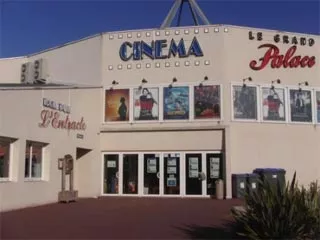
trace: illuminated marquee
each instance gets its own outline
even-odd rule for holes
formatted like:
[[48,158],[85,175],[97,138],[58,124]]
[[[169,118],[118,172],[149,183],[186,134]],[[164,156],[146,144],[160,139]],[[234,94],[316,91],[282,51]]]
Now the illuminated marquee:
[[188,57],[192,55],[196,57],[201,57],[204,55],[201,48],[199,43],[196,37],[194,37],[187,51],[185,46],[185,42],[182,38],[177,45],[174,39],[171,40],[170,45],[166,54],[163,50],[168,47],[167,40],[160,40],[152,41],[151,44],[148,44],[143,41],[137,41],[132,43],[128,42],[124,42],[121,46],[119,52],[120,57],[123,61],[136,60],[142,60],[146,56],[152,60],[157,59],[165,59],[178,56],[180,58],[184,58]]

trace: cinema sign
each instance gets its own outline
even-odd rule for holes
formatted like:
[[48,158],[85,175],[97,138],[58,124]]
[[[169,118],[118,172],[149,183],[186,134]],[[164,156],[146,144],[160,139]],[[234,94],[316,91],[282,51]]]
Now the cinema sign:
[[120,57],[123,61],[136,60],[141,60],[147,57],[152,60],[157,59],[167,59],[173,57],[185,58],[192,55],[196,57],[200,57],[204,56],[203,52],[198,41],[196,37],[194,37],[189,47],[187,49],[184,39],[182,39],[177,43],[173,38],[170,42],[168,50],[164,51],[168,46],[167,40],[160,40],[152,41],[150,45],[143,41],[137,41],[132,43],[128,42],[124,42],[120,47],[119,53]]

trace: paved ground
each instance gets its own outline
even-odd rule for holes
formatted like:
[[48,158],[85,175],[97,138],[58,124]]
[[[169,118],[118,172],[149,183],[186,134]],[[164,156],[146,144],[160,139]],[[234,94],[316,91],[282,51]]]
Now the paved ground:
[[220,239],[229,239],[235,237],[224,226],[228,221],[232,220],[230,210],[232,206],[242,204],[239,200],[186,199],[140,198],[123,198],[105,197],[97,199],[82,199],[76,203],[64,204],[54,204],[2,213],[0,216],[0,239],[95,239],[165,239],[199,239],[203,238]]

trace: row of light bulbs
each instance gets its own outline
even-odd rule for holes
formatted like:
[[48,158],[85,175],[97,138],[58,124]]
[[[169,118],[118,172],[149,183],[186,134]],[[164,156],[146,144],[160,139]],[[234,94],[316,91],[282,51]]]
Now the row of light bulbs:
[[[305,81],[298,83],[299,89],[300,92],[303,89],[300,87],[305,86],[309,86],[309,85],[308,81]],[[276,79],[276,80],[271,81],[271,89],[273,89],[275,88],[274,84],[281,84],[281,80],[280,79]],[[246,87],[246,81],[252,82],[253,81],[251,77],[248,77],[243,79],[243,87]],[[142,89],[143,85],[149,82],[147,80],[143,78],[139,87],[139,89]],[[178,81],[176,77],[174,77],[168,87],[171,88],[174,86],[172,85]],[[199,83],[199,87],[203,87],[203,84],[204,82],[209,80],[207,76],[205,76],[203,80]],[[112,81],[112,86],[118,85],[120,83],[115,80]],[[113,89],[113,87],[109,88],[112,89]]]
[[[161,66],[162,65],[158,62],[154,64],[156,68],[160,68]],[[118,70],[122,70],[123,69],[123,65],[121,64],[120,63],[117,67]],[[175,68],[180,66],[180,62],[178,61],[174,63]],[[185,61],[184,64],[186,66],[190,66],[191,64],[191,62],[189,61]],[[200,61],[194,61],[194,65],[196,66],[200,66]],[[204,63],[204,65],[210,65],[210,61],[209,60],[205,60]],[[164,65],[165,67],[169,67],[171,66],[170,62],[166,62]],[[143,66],[141,65],[143,64],[139,63],[137,65],[136,63],[136,68],[139,69]],[[151,68],[151,63],[146,63],[146,68]],[[127,67],[127,69],[132,69],[132,64],[128,64]],[[114,69],[112,65],[109,65],[108,68],[108,70],[112,70]]]
[[[174,32],[175,35],[180,35],[181,33],[182,32],[187,35],[191,32],[190,31],[189,29],[185,29],[184,31],[176,30]],[[193,30],[195,34],[199,34],[200,32],[201,31],[197,28]],[[119,33],[118,35],[118,39],[123,39],[123,35],[125,34]],[[218,33],[220,31],[218,27],[217,29],[216,27],[212,30],[216,33]],[[131,33],[127,33],[127,38],[132,38],[133,36],[133,34]],[[204,33],[208,33],[210,32],[209,28],[204,28]],[[166,32],[165,30],[165,36],[170,36],[170,34],[171,32],[167,30]],[[151,32],[146,32],[146,37],[150,37],[152,36]],[[161,32],[160,31],[156,31],[155,34],[156,36],[160,36],[161,34]],[[140,32],[137,33],[137,38],[138,38],[142,37],[142,33]],[[114,35],[110,34],[109,37],[110,40],[112,40],[114,39]],[[229,31],[228,28],[224,28],[224,32],[226,32],[227,33]]]

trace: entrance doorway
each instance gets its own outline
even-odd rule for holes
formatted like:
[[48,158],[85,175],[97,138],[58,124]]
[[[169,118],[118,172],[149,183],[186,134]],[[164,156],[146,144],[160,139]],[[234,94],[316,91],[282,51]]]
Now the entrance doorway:
[[115,154],[109,154],[104,156],[104,189],[103,193],[106,194],[118,194],[119,192],[119,155]]
[[163,155],[164,161],[164,178],[163,176],[164,193],[166,195],[180,195],[180,153],[167,153]]
[[137,154],[124,154],[123,157],[123,177],[122,175],[123,181],[123,194],[138,194],[138,188],[139,184],[138,175],[138,165],[139,155]]
[[185,185],[186,189],[186,195],[202,195],[202,183],[203,179],[201,179],[202,167],[202,154],[198,153],[192,153],[190,154],[186,154],[186,175],[185,173],[186,183]]
[[216,191],[215,186],[215,181],[219,179],[223,179],[224,170],[222,156],[221,152],[210,151],[206,152],[182,152],[149,152],[107,153],[103,153],[103,182],[102,195],[145,196],[163,196],[172,197],[176,196],[199,197],[208,197],[214,195]]
[[146,195],[159,195],[160,193],[160,154],[143,154],[144,166],[144,171],[143,175],[144,179],[144,187],[143,194]]

